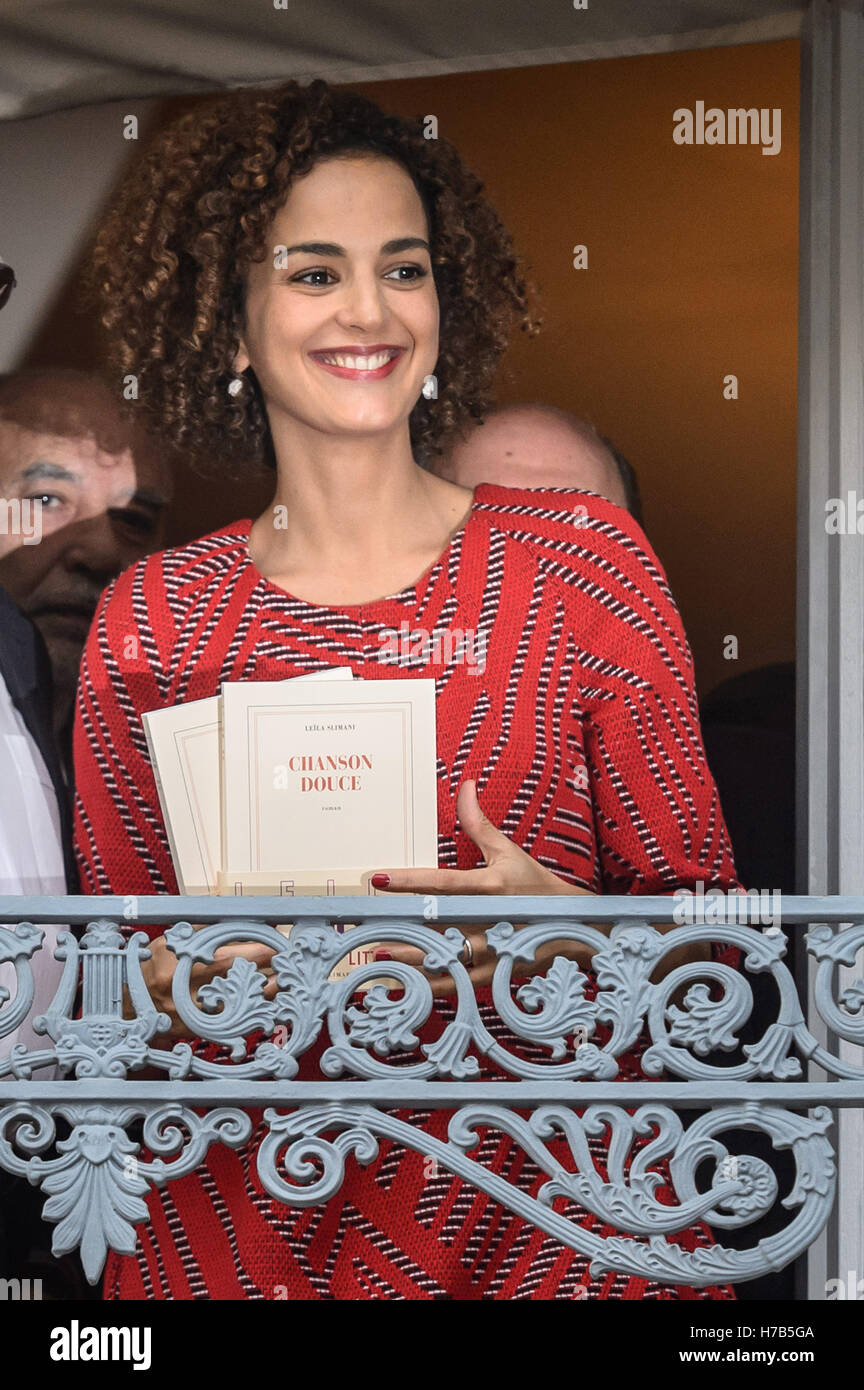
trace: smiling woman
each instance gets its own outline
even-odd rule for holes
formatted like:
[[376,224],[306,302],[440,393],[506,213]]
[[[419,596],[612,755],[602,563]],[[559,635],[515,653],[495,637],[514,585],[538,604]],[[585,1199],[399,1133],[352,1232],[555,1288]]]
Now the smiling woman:
[[[218,693],[222,681],[281,679],[340,664],[365,681],[393,676],[393,654],[381,632],[450,634],[398,653],[399,675],[436,680],[438,864],[410,870],[377,866],[376,883],[392,892],[528,894],[652,893],[736,884],[726,828],[701,741],[688,642],[660,564],[631,516],[593,493],[480,485],[472,494],[422,467],[446,438],[482,412],[511,325],[533,326],[511,244],[476,180],[445,140],[424,140],[420,123],[389,118],[363,98],[318,83],[232,97],[170,129],[133,177],[99,239],[94,274],[119,367],[139,377],[139,403],[173,442],[209,452],[215,464],[267,454],[277,469],[273,510],[135,566],[104,597],[83,661],[76,738],[77,840],[83,881],[88,891],[133,894],[177,891],[141,718],[143,712]],[[590,1279],[586,1261],[449,1177],[430,1177],[422,1158],[383,1142],[377,1160],[347,1171],[341,1194],[322,1211],[288,1212],[266,1193],[255,1170],[261,1130],[240,1154],[219,1146],[195,1174],[150,1197],[151,1222],[134,1257],[110,1259],[106,1291],[111,1298],[290,1298],[294,1299],[731,1298],[729,1289],[662,1289],[637,1278]],[[488,1164],[537,1192],[543,1177],[505,1135],[482,1137]],[[485,1026],[503,1037],[488,988],[489,950],[482,932],[469,932],[469,958]],[[147,968],[152,995],[184,1034],[170,995],[174,960],[158,935]],[[420,1043],[431,1043],[453,1010],[442,978]],[[449,1116],[438,1112],[412,1120],[443,1140]],[[690,1250],[709,1239],[701,1226],[674,1238]],[[236,947],[207,972],[210,979],[250,948]],[[467,632],[480,640],[484,662],[467,659]],[[622,1063],[622,1077],[637,1078],[639,1047]],[[565,1167],[573,1161],[562,1138],[549,1143]],[[319,1057],[306,1054],[301,1075],[316,1075]]]
[[[176,443],[221,467],[259,455],[276,462],[269,446],[268,415],[255,371],[240,399],[226,395],[244,325],[247,276],[260,291],[265,281],[315,295],[339,284],[351,253],[381,256],[380,277],[396,290],[433,272],[443,335],[437,364],[438,396],[433,409],[421,396],[411,410],[411,438],[417,457],[434,453],[445,437],[483,415],[498,361],[514,321],[530,332],[536,329],[511,243],[477,179],[446,140],[424,139],[423,124],[388,116],[361,96],[314,83],[306,89],[290,83],[274,91],[237,94],[199,107],[164,133],[136,167],[101,231],[89,280],[112,336],[116,365],[138,377],[140,405]],[[345,246],[345,226],[354,228],[353,208],[344,200],[317,226],[298,216],[290,229],[280,215],[302,177],[331,158],[382,158],[415,189],[410,223],[383,235],[377,218],[374,244]],[[355,333],[315,344],[317,348],[371,346]]]

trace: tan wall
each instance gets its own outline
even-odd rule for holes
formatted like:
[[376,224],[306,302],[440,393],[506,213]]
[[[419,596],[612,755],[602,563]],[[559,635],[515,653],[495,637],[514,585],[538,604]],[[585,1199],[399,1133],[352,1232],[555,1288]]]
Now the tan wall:
[[[789,42],[370,85],[361,89],[399,114],[431,113],[483,179],[541,290],[546,323],[537,340],[516,340],[500,382],[500,401],[542,400],[587,417],[623,451],[639,473],[647,531],[669,574],[692,644],[700,690],[706,691],[729,674],[794,656],[798,111],[799,43]],[[675,145],[672,112],[700,101],[720,108],[782,108],[782,149],[775,157],[753,147]],[[579,242],[588,245],[589,269],[573,270],[571,248]],[[738,374],[739,400],[723,400],[723,377]],[[723,660],[724,635],[738,636],[739,660]]]
[[[591,419],[628,456],[640,475],[647,531],[669,573],[693,646],[700,691],[739,671],[794,656],[794,565],[798,86],[799,45],[791,42],[377,84],[361,88],[395,112],[437,115],[441,134],[453,140],[484,180],[540,290],[546,323],[537,340],[515,342],[500,377],[500,401],[547,401]],[[782,108],[782,152],[772,157],[751,146],[677,146],[672,139],[672,112],[700,101],[720,107]],[[170,540],[178,543],[267,504],[268,483],[219,488],[182,475]],[[27,361],[89,363],[99,356],[92,325],[71,316],[72,280],[35,336]],[[573,270],[571,249],[578,242],[588,246],[589,269]],[[723,660],[723,638],[730,633],[739,639],[739,660]],[[723,400],[723,377],[739,376],[739,400]]]

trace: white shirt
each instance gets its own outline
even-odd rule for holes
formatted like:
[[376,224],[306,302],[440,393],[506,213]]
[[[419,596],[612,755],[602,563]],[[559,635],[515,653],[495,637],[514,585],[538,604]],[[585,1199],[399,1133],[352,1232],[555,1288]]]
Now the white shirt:
[[[43,758],[0,675],[0,896],[66,894],[66,885],[60,818],[55,789]],[[13,1032],[0,1039],[0,1057],[6,1058],[19,1041],[36,1050],[50,1045],[50,1038],[33,1033],[30,1020],[47,1010],[62,974],[63,965],[52,958],[61,925],[42,926],[45,933],[42,949],[31,958],[35,982],[35,998],[28,1018]],[[14,999],[17,988],[14,966],[8,962],[0,965],[0,983]],[[33,1074],[38,1079],[51,1080],[59,1074],[56,1068],[45,1067]]]

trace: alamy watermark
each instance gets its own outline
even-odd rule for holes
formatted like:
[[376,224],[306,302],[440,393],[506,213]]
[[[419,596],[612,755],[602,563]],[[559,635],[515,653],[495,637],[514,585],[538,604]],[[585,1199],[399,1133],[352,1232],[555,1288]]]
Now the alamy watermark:
[[32,1279],[28,1278],[0,1278],[0,1302],[9,1301],[41,1301],[43,1297],[41,1278]]
[[402,664],[420,661],[447,665],[464,664],[471,675],[482,675],[486,668],[487,636],[485,631],[478,632],[473,629],[447,628],[430,632],[422,628],[413,628],[404,620],[397,629],[383,628],[378,632],[378,641],[383,645],[378,660],[383,663]]
[[827,498],[825,505],[825,532],[830,535],[864,535],[864,497],[860,497],[855,490],[848,490],[845,497],[838,497]]
[[149,1327],[107,1326],[82,1326],[76,1318],[67,1326],[57,1326],[52,1329],[49,1356],[52,1361],[131,1361],[133,1370],[148,1370],[152,1362],[152,1332]]
[[778,928],[782,921],[782,893],[778,890],[764,890],[754,889],[725,892],[719,889],[706,889],[704,883],[698,882],[695,889],[678,889],[673,896],[673,920],[680,925],[723,924],[721,923],[760,925]]
[[42,498],[0,498],[0,535],[10,535],[19,537],[24,545],[32,545],[40,543],[42,539]]
[[781,148],[781,108],[724,108],[706,107],[705,101],[696,101],[695,109],[679,108],[673,112],[673,139],[676,144],[739,145],[760,145],[763,156],[779,155]]
[[825,1285],[826,1299],[831,1300],[841,1300],[860,1301],[864,1300],[864,1279],[858,1277],[858,1271],[848,1270],[845,1280],[839,1277],[828,1280]]

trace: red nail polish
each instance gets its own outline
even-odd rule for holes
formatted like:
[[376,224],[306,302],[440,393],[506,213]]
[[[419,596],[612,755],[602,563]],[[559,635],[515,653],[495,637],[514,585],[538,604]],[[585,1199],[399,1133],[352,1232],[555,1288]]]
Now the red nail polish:
[[371,883],[374,888],[385,889],[390,885],[390,875],[383,873],[376,873],[371,876]]
[[382,949],[377,949],[374,955],[374,962],[385,961],[392,961],[393,958],[389,951]]

